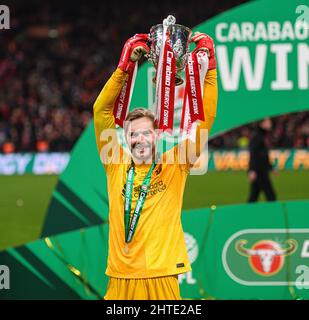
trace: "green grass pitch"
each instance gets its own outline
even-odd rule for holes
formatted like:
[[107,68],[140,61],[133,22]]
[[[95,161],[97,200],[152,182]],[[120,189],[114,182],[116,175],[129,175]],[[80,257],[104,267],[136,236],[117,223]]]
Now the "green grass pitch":
[[[49,201],[52,191],[56,184],[58,176],[43,176],[25,175],[23,176],[0,176],[0,250],[9,247],[25,243],[37,239],[41,231]],[[210,172],[202,176],[189,176],[185,191],[183,207],[185,209],[203,207],[208,207],[211,205],[223,205],[241,203],[246,202],[249,189],[247,178],[245,172],[230,172]],[[308,186],[309,176],[309,171],[281,171],[277,177],[272,177],[276,191],[279,200],[309,199],[309,190]],[[264,197],[262,195],[259,200],[264,201]]]

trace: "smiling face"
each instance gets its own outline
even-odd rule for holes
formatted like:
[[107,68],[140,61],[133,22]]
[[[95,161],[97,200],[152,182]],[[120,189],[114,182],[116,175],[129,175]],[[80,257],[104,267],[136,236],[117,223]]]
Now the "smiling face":
[[153,123],[153,121],[149,118],[145,116],[130,121],[126,130],[126,139],[134,160],[137,164],[144,163],[152,163],[155,153],[156,132]]

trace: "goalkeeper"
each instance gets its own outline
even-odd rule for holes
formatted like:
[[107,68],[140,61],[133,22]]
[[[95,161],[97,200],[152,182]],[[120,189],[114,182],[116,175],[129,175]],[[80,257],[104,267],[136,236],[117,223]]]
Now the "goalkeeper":
[[[139,34],[129,39],[124,46],[118,67],[105,85],[94,104],[94,122],[97,146],[103,163],[107,178],[109,205],[109,226],[108,259],[106,273],[109,279],[105,300],[180,300],[180,293],[177,275],[191,270],[181,223],[181,212],[184,190],[187,177],[190,168],[197,159],[199,152],[193,155],[186,153],[187,163],[177,161],[180,150],[179,145],[164,153],[165,157],[173,156],[176,161],[172,164],[163,162],[156,164],[155,149],[157,136],[154,115],[150,110],[139,108],[127,113],[124,129],[126,140],[131,152],[129,156],[122,148],[120,154],[122,161],[105,161],[108,156],[106,151],[110,141],[104,138],[102,134],[106,129],[115,129],[115,121],[113,113],[114,104],[128,76],[128,71],[134,67],[134,63],[145,53],[150,51],[147,45],[148,36],[144,34]],[[199,123],[196,128],[198,138],[201,128],[210,130],[216,115],[217,101],[217,74],[213,40],[208,35],[196,32],[191,40],[195,42],[196,46],[195,50],[207,51],[209,58],[209,67],[204,81],[203,104],[205,120]],[[182,142],[188,144],[194,144],[191,140]],[[127,157],[130,161],[123,161]]]

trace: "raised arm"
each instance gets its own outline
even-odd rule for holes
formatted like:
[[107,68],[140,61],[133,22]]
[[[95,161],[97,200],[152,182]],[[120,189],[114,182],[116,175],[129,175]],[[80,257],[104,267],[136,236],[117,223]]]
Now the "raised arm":
[[107,139],[107,136],[111,137],[113,141],[113,147],[118,143],[117,138],[116,131],[111,130],[105,135],[103,130],[111,129],[115,129],[115,121],[113,113],[114,105],[129,74],[134,68],[135,63],[139,60],[144,53],[150,51],[145,41],[149,40],[147,34],[137,34],[126,41],[126,42],[123,48],[119,63],[117,68],[105,85],[96,100],[93,107],[95,132],[97,147],[103,161],[102,156],[107,156],[102,150],[107,143],[110,143],[110,139]]
[[214,44],[212,38],[205,34],[196,32],[192,39],[196,43],[196,47],[194,51],[205,51],[208,53],[209,63],[207,74],[206,74],[203,86],[203,100],[204,120],[197,124],[196,129],[195,141],[188,139],[182,142],[179,147],[182,148],[182,154],[184,154],[183,150],[185,150],[186,157],[186,161],[191,167],[196,162],[208,142],[208,135],[214,122],[216,116],[218,95],[216,61],[214,49]]
[[103,131],[107,129],[115,129],[115,121],[114,117],[113,112],[114,105],[119,94],[128,76],[128,74],[121,70],[122,69],[117,68],[105,85],[101,91],[95,102],[93,107],[94,119],[94,124],[96,139],[97,146],[100,153],[102,147],[107,143],[106,139],[101,141],[100,137]]

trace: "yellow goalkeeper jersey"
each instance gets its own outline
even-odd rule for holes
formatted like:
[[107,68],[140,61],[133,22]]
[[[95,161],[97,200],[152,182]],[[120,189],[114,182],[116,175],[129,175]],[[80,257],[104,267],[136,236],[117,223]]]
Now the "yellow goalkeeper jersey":
[[[124,278],[148,278],[165,276],[184,273],[191,270],[190,262],[187,253],[184,234],[181,223],[181,211],[186,180],[190,167],[189,165],[176,162],[172,164],[165,163],[157,164],[153,170],[147,195],[132,242],[126,244],[125,239],[124,212],[124,194],[127,172],[130,166],[130,160],[126,163],[118,164],[114,163],[104,164],[107,178],[109,205],[109,228],[108,259],[106,273],[109,277]],[[104,129],[115,128],[113,112],[114,103],[128,74],[117,69],[102,90],[94,105],[94,121],[97,145],[100,154],[104,157],[102,150],[106,142],[102,140],[101,134]],[[206,120],[202,127],[210,128],[216,114],[217,93],[216,76],[216,70],[209,70],[205,80],[203,104]],[[138,198],[141,185],[150,168],[150,164],[135,165],[135,172],[131,211],[132,216]],[[172,156],[178,160],[178,150],[177,146],[167,152],[166,156]],[[128,156],[122,149],[124,157]]]

